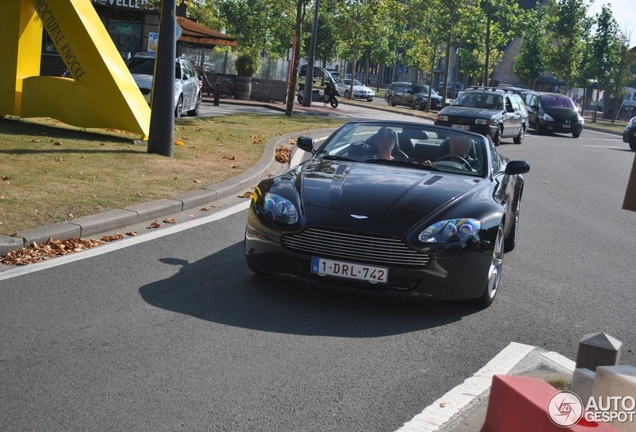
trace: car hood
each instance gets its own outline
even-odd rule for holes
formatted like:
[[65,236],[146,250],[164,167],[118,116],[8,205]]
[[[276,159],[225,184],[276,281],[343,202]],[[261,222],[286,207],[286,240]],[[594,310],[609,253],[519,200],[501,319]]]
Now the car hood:
[[490,118],[498,114],[502,113],[503,110],[492,109],[472,107],[458,106],[449,106],[440,111],[440,114],[454,116],[458,116],[478,118]]
[[578,120],[579,114],[577,110],[567,108],[549,107],[544,107],[544,111],[556,120]]
[[370,163],[353,163],[312,159],[305,164],[299,172],[301,182],[294,181],[295,186],[300,184],[300,192],[307,224],[322,225],[335,220],[340,229],[362,229],[379,232],[387,232],[387,222],[396,233],[403,233],[435,211],[477,186],[481,180],[474,177],[410,168],[406,168]]

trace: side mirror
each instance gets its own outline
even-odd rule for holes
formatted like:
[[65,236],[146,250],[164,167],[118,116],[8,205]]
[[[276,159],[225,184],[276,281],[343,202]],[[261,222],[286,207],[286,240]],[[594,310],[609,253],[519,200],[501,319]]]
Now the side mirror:
[[299,137],[296,144],[298,148],[304,151],[308,152],[313,153],[313,147],[314,141],[312,138],[308,137]]
[[518,160],[514,160],[508,162],[505,169],[505,174],[509,175],[524,174],[530,171],[530,164],[526,161]]

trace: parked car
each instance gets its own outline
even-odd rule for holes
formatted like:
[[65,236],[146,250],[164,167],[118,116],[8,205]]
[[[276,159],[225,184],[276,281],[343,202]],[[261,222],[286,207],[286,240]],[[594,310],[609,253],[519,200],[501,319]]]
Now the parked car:
[[[178,57],[175,62],[174,112],[176,117],[181,117],[184,112],[192,116],[197,116],[199,112],[199,108],[201,100],[201,83],[191,62],[183,57]],[[127,66],[148,104],[150,104],[151,92],[153,80],[155,57],[151,55],[143,54],[137,54],[126,61]]]
[[582,132],[584,124],[584,119],[580,114],[576,106],[570,97],[559,93],[537,92],[531,91],[522,93],[523,98],[526,102],[529,124],[535,131],[539,135],[553,132],[562,133],[571,133],[574,138],[578,138]]
[[[365,99],[370,102],[372,101],[375,96],[375,92],[370,88],[364,85],[358,80],[354,78],[353,85],[353,99]],[[345,99],[349,99],[351,91],[351,78],[339,79],[341,80],[336,81],[336,87],[339,93],[342,94]]]
[[514,93],[494,88],[483,88],[473,87],[460,94],[451,105],[441,110],[436,117],[435,124],[459,129],[468,130],[490,136],[497,147],[503,138],[512,137],[515,144],[521,144],[527,129],[528,113],[520,96]]
[[[385,92],[385,100],[389,106],[403,105],[411,107],[416,110],[425,110],[428,106],[428,100],[429,86],[424,84],[414,84],[406,82],[394,82],[388,86]],[[431,89],[431,110],[438,110],[442,109],[442,98],[435,90]]]
[[[499,155],[491,140],[479,134],[422,123],[397,121],[361,121],[344,124],[316,149],[310,137],[298,137],[296,147],[312,154],[311,158],[292,169],[261,181],[252,196],[247,218],[244,247],[247,264],[252,271],[317,285],[370,293],[418,298],[473,299],[484,308],[492,303],[500,287],[504,255],[516,247],[524,177],[530,167],[526,161],[510,161]],[[468,145],[470,154],[482,164],[479,170],[471,169],[467,161],[450,154],[452,140],[459,140]],[[378,159],[378,139],[380,135],[394,137],[393,159]]]
[[623,132],[623,142],[628,143],[632,151],[636,151],[636,117],[632,117],[626,126]]

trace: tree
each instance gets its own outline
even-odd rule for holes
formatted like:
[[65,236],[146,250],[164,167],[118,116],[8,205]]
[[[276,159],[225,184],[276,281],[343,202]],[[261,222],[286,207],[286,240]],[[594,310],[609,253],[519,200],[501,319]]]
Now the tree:
[[601,11],[596,17],[596,31],[591,45],[592,53],[590,60],[590,71],[591,75],[596,81],[598,85],[597,89],[594,119],[596,121],[596,107],[598,106],[600,93],[607,90],[611,87],[614,76],[613,72],[620,62],[620,52],[621,44],[619,26],[614,18],[611,10],[607,5],[603,5]]
[[548,49],[548,66],[556,76],[564,80],[567,94],[577,70],[581,67],[585,45],[584,41],[586,25],[586,16],[589,5],[586,0],[554,0],[548,5],[551,18],[548,25],[549,36],[552,42]]
[[306,10],[307,6],[311,0],[296,0],[292,3],[290,0],[288,6],[294,6],[295,12],[294,38],[295,42],[292,69],[292,80],[287,98],[285,115],[289,117],[293,116],[294,95],[293,91],[297,88],[298,82],[298,72],[300,59],[300,55],[302,47],[302,29],[303,23],[306,17]]
[[526,24],[523,30],[523,40],[521,49],[519,55],[516,56],[513,68],[513,73],[520,78],[531,82],[534,89],[536,80],[542,76],[545,70],[545,55],[547,44],[546,35],[545,10],[540,4],[527,14],[526,20]]
[[[612,95],[615,100],[622,100],[625,93],[625,87],[636,78],[636,75],[632,72],[636,66],[636,51],[629,50],[629,40],[624,35],[620,35],[618,40],[619,44],[619,62],[613,70],[612,73]],[[612,116],[612,122],[614,122],[619,113],[620,107],[616,107],[616,116]]]
[[357,62],[363,53],[373,45],[375,38],[381,27],[382,18],[387,14],[386,1],[382,0],[345,0],[345,6],[341,10],[337,20],[340,30],[344,53],[351,59],[352,69],[352,78],[350,84],[349,98],[352,97]]

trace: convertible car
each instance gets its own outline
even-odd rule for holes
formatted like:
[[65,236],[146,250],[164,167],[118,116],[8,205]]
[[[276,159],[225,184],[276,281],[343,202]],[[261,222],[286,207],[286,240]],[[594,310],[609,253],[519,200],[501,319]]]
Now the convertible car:
[[514,249],[517,241],[521,200],[524,186],[523,174],[530,169],[527,161],[510,161],[499,155],[491,139],[475,133],[438,126],[408,122],[367,121],[347,123],[335,131],[320,147],[309,137],[298,137],[297,148],[312,153],[310,158],[296,167],[260,182],[253,194],[247,218],[244,244],[247,263],[252,271],[349,290],[425,298],[452,299],[471,299],[484,308],[490,305],[498,292],[503,266],[504,253]]

